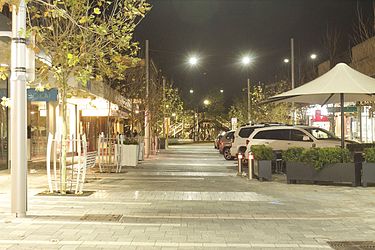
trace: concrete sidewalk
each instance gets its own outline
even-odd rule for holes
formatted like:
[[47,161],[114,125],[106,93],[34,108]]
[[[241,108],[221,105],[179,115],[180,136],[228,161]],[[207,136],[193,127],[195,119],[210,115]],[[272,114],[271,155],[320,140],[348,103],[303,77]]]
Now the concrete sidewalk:
[[27,218],[15,219],[10,216],[10,177],[6,171],[0,171],[0,249],[206,249],[276,249],[315,249],[330,248],[326,241],[356,241],[375,240],[375,187],[368,188],[343,186],[288,185],[283,182],[260,182],[236,176],[236,166],[234,161],[225,161],[210,144],[174,146],[136,168],[125,168],[122,174],[96,174],[98,179],[85,184],[85,190],[96,191],[89,197],[68,197],[34,196],[47,189],[45,173],[40,169],[29,175],[29,209]]

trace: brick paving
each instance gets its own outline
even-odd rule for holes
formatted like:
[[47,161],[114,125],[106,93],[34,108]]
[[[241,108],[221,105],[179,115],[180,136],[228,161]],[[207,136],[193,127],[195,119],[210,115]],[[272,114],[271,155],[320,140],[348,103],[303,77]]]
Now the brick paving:
[[10,178],[7,171],[0,171],[0,249],[276,249],[329,249],[328,241],[368,241],[375,240],[375,187],[326,186],[312,185],[288,185],[284,181],[260,182],[236,176],[236,166],[234,161],[225,161],[210,144],[197,144],[172,147],[135,168],[123,168],[124,172],[119,174],[110,173],[90,175],[84,189],[96,192],[88,197],[69,197],[35,196],[47,188],[45,172],[41,168],[37,168],[28,175],[29,191],[29,210],[26,218],[13,218],[10,213]]

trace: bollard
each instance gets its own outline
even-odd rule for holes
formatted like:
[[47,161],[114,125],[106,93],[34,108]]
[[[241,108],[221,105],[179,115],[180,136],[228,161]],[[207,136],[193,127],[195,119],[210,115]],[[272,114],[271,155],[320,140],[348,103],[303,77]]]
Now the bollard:
[[241,176],[242,174],[242,159],[243,157],[241,153],[239,153],[238,156],[238,171],[237,175]]
[[252,153],[253,152],[249,152],[248,167],[248,176],[249,180],[252,180],[252,171],[253,173],[252,169],[252,165],[254,157]]

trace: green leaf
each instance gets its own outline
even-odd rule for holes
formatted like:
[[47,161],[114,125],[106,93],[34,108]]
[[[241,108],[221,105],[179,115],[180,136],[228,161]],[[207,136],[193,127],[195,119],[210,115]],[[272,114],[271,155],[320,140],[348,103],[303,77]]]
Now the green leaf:
[[102,13],[101,12],[99,8],[94,8],[94,14],[98,15]]

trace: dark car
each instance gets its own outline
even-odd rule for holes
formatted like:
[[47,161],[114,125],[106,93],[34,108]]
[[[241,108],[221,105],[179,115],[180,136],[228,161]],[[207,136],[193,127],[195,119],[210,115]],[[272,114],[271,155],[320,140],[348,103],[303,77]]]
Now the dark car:
[[220,141],[219,148],[219,152],[223,155],[226,160],[230,160],[233,159],[233,158],[230,153],[230,149],[232,145],[233,139],[234,141],[234,136],[235,130],[231,130],[231,131],[226,132],[223,136]]
[[225,133],[226,132],[222,132],[215,138],[214,143],[214,147],[215,149],[219,149],[219,147],[220,141]]

